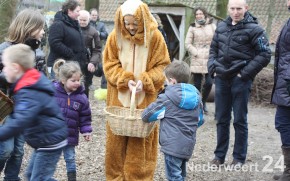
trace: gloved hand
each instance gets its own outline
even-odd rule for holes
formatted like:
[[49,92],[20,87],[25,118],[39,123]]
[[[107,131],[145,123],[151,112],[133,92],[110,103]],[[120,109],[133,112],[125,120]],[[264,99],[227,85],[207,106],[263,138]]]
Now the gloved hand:
[[286,88],[288,92],[288,93],[290,97],[290,80],[286,80]]
[[101,77],[103,74],[103,70],[102,63],[97,63],[96,68],[94,72],[94,75],[97,77]]
[[138,80],[136,86],[136,93],[143,91],[143,84],[141,80]]
[[132,80],[129,80],[128,83],[129,90],[132,91],[133,87],[137,86],[136,85],[136,82]]
[[137,84],[135,81],[131,80],[129,80],[128,85],[128,86],[131,92],[134,86],[135,87],[136,85],[136,93],[141,92],[143,89],[143,84],[141,80],[138,80]]

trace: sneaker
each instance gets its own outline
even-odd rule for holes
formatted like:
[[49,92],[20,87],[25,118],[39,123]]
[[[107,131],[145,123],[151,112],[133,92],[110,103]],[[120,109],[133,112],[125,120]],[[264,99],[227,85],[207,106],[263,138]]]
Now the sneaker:
[[224,163],[225,162],[217,159],[214,159],[211,161],[211,165],[214,166],[219,167],[223,165]]

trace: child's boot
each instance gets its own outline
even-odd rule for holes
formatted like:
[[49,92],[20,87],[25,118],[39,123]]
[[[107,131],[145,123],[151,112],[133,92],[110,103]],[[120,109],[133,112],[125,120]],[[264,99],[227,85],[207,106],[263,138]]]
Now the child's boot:
[[285,166],[284,171],[282,175],[274,175],[273,179],[275,180],[284,181],[290,181],[290,147],[286,147],[282,146],[282,149],[284,157],[284,164]]
[[76,181],[76,172],[67,172],[68,181]]

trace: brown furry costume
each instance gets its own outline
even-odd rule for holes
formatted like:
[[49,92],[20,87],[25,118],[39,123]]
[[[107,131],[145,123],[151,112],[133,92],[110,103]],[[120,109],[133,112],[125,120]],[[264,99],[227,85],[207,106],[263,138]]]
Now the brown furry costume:
[[[115,21],[115,28],[109,36],[104,51],[104,72],[108,82],[108,87],[107,106],[126,106],[130,95],[128,84],[129,79],[136,81],[141,80],[143,84],[143,90],[139,95],[137,108],[144,108],[156,99],[158,91],[162,89],[164,82],[164,78],[163,71],[165,67],[170,61],[167,49],[163,36],[157,29],[157,24],[150,12],[148,6],[139,0],[127,0],[117,11]],[[106,179],[117,181],[142,181],[153,180],[154,173],[157,159],[158,133],[158,126],[153,130],[149,137],[145,138],[138,138],[114,135],[107,123],[106,161]],[[135,35],[131,36],[124,26],[123,16],[133,14],[138,23],[138,29]]]

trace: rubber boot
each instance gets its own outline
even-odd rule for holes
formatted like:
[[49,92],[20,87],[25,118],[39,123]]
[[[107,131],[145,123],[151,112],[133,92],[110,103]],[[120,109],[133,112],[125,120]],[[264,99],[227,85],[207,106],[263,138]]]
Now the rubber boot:
[[68,181],[76,181],[76,172],[67,172]]
[[284,164],[285,166],[284,171],[282,175],[274,175],[273,178],[274,180],[283,181],[290,181],[290,147],[288,147],[282,146],[282,150],[284,157]]

